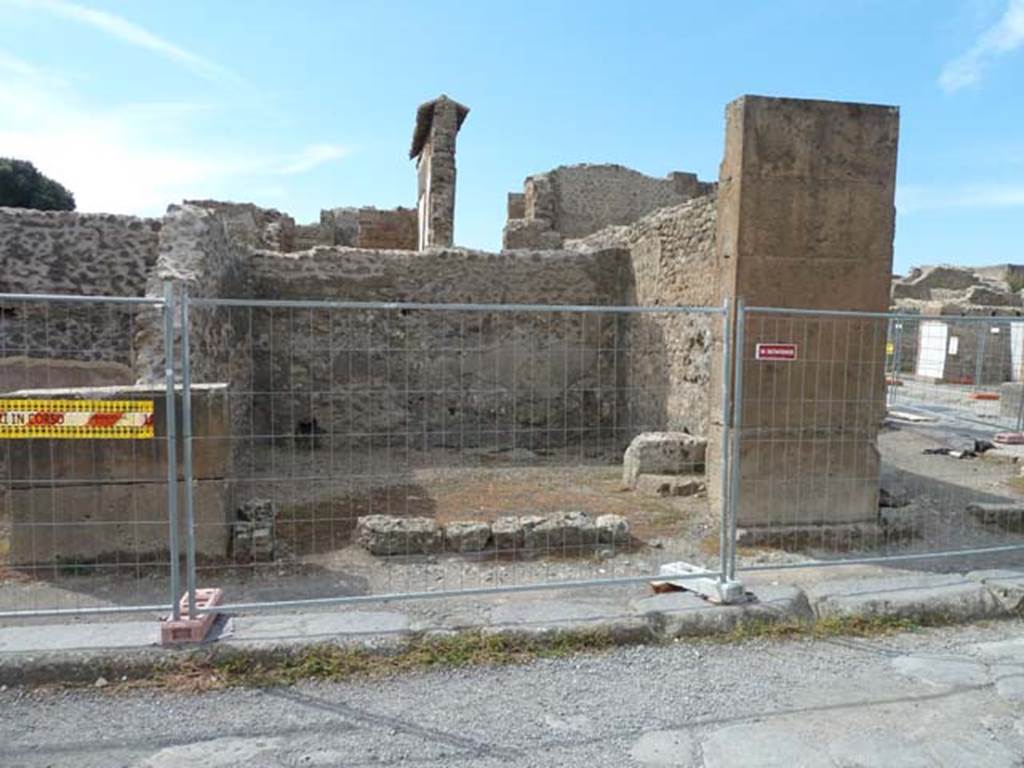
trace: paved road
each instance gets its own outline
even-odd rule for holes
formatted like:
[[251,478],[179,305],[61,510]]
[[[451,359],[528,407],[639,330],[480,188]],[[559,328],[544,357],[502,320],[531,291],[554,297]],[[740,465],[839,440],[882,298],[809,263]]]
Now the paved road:
[[524,667],[439,672],[368,684],[310,684],[271,690],[238,690],[198,695],[103,690],[41,694],[0,691],[0,766],[149,767],[201,765],[207,768],[282,766],[368,766],[390,764],[425,766],[692,766],[696,768],[815,768],[976,766],[1018,768],[1024,764],[1024,623],[1005,623],[868,640],[757,642],[728,646],[710,644],[622,649],[608,655],[535,663]]

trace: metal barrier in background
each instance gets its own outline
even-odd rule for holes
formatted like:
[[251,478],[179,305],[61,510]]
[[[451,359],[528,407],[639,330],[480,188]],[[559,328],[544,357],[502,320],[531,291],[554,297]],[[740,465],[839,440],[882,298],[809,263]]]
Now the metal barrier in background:
[[0,294],[0,566],[0,617],[142,611],[170,612],[179,588],[177,507],[176,422],[173,392],[173,298],[168,284],[163,298]]
[[[195,614],[197,586],[222,586],[233,610],[639,583],[657,576],[663,564],[684,561],[712,569],[722,585],[744,571],[872,562],[934,568],[998,566],[1024,549],[1018,449],[994,436],[1019,430],[1024,400],[1024,322],[1013,317],[965,317],[743,308],[671,307],[497,305],[245,300],[176,295],[169,285],[161,298],[0,295],[0,619],[141,611],[178,617],[180,594]],[[693,431],[694,439],[652,437],[625,451],[640,434]]]
[[1020,430],[1024,322],[1012,317],[938,316],[739,307],[735,394],[742,406],[733,411],[733,493],[730,500],[740,554],[740,571],[764,568],[754,562],[764,549],[785,553],[785,559],[770,567],[795,567],[860,562],[922,563],[921,568],[989,567],[1019,560],[1024,544],[1024,488],[1016,462],[1024,452],[995,436]]
[[[713,339],[723,337],[723,308],[445,304],[242,300],[184,297],[191,348],[185,359],[185,374],[198,383],[230,371],[226,399],[196,407],[197,390],[192,386],[193,431],[184,455],[224,456],[232,469],[227,478],[197,477],[194,482],[197,583],[225,585],[235,609],[530,589],[553,585],[626,583],[656,576],[660,563],[683,559],[716,563],[721,511],[708,505],[703,444],[665,456],[657,477],[623,478],[623,451],[643,432],[684,429],[707,432]],[[221,409],[231,428],[222,433],[200,427],[202,408]],[[227,514],[212,500],[220,487],[226,492]]]

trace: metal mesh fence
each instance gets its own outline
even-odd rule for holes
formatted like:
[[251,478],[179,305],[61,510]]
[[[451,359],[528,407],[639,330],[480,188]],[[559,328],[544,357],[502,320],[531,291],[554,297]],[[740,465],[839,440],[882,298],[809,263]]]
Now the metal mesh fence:
[[992,566],[1021,558],[1014,546],[1024,546],[1024,488],[1017,463],[1024,451],[1006,442],[1020,426],[1023,325],[1013,318],[792,311],[759,308],[743,311],[744,334],[737,372],[743,400],[736,425],[739,445],[735,509],[741,567],[762,559],[765,549],[781,554],[781,562],[797,566],[807,562],[905,557],[923,553],[957,556],[956,561],[933,560],[925,565],[934,569]]
[[[660,561],[717,554],[718,510],[708,507],[703,439],[709,422],[709,375],[714,334],[721,334],[721,309],[388,304],[236,301],[189,299],[192,381],[202,383],[213,370],[230,372],[226,403],[216,403],[231,425],[227,431],[206,430],[193,418],[193,450],[231,466],[224,480],[197,477],[195,510],[199,584],[225,585],[233,603],[408,594],[546,583],[587,582],[656,573]],[[639,433],[685,430],[694,434],[693,446],[665,454],[658,472],[624,477],[624,451]],[[219,357],[218,367],[201,372],[208,356]]]
[[1024,546],[1020,435],[1024,382],[1024,322],[1012,317],[957,317],[739,308],[733,340],[727,312],[717,308],[411,304],[235,300],[168,295],[163,299],[2,295],[0,307],[0,617],[141,610],[163,612],[186,587],[219,586],[232,606],[351,600],[642,580],[670,561],[764,569],[955,554],[957,567],[999,566]]
[[23,296],[6,294],[0,297],[0,613],[77,612],[135,609],[169,603],[171,573],[168,484],[168,447],[176,444],[172,429],[168,431],[164,349],[168,341],[167,304],[159,299],[56,296]]

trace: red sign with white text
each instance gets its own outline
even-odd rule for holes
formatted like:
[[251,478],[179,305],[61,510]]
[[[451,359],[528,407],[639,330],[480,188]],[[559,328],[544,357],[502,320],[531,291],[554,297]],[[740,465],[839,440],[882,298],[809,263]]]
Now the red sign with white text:
[[755,356],[755,360],[793,361],[797,360],[797,345],[794,343],[759,343],[756,345]]

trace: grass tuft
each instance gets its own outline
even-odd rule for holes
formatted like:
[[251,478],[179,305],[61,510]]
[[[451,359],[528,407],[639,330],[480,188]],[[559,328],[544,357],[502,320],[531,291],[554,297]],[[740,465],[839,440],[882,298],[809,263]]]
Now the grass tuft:
[[[542,634],[493,634],[472,630],[444,636],[418,635],[402,645],[376,649],[326,643],[295,649],[226,649],[222,652],[198,653],[159,667],[138,678],[113,686],[114,690],[139,687],[198,692],[237,687],[267,687],[289,685],[302,681],[340,682],[373,680],[429,670],[522,664],[539,659],[558,659],[584,654],[598,654],[623,645],[623,639],[603,630],[585,630]],[[816,640],[842,636],[874,637],[955,623],[951,617],[933,615],[919,618],[891,617],[833,617],[816,620],[760,620],[740,622],[731,632],[716,636],[681,638],[676,642],[725,644],[757,640],[780,641],[799,639]]]

